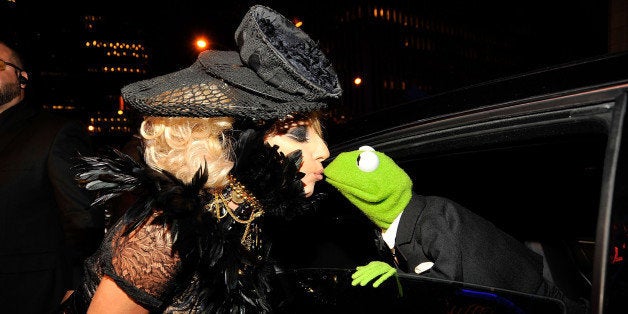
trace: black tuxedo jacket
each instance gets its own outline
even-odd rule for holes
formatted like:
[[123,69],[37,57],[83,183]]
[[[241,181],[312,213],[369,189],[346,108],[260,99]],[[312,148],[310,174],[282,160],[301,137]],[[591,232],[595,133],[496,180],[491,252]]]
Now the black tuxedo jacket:
[[546,294],[538,290],[543,289],[543,260],[541,256],[530,250],[522,243],[499,229],[490,222],[452,201],[442,197],[413,195],[411,201],[402,213],[396,236],[395,242],[398,252],[406,261],[404,272],[414,273],[415,267],[424,262],[434,262],[434,267],[420,274],[425,276],[458,281],[535,294]]
[[[4,310],[9,306],[20,304],[16,309],[19,313],[46,312],[61,299],[65,290],[73,287],[73,266],[78,269],[84,257],[94,251],[102,231],[98,213],[92,213],[88,208],[93,196],[77,186],[72,168],[78,153],[89,154],[92,150],[89,138],[83,125],[78,122],[38,111],[23,102],[0,114],[0,280],[1,284],[0,301]],[[39,303],[41,307],[30,307]]]

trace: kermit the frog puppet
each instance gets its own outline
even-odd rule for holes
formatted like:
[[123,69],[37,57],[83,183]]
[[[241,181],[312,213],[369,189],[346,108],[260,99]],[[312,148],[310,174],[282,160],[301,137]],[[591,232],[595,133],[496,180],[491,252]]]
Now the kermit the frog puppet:
[[[491,223],[462,206],[444,197],[418,195],[412,190],[412,178],[389,157],[366,145],[357,150],[341,153],[324,168],[325,180],[334,187],[372,221],[379,230],[388,247],[394,252],[397,263],[395,269],[389,264],[378,261],[359,267],[353,275],[353,285],[365,285],[374,280],[377,285],[399,271],[435,278],[451,280],[553,297],[565,301],[562,291],[543,277],[543,260],[541,256],[527,248],[524,244],[499,229]],[[489,191],[485,197],[490,197]]]

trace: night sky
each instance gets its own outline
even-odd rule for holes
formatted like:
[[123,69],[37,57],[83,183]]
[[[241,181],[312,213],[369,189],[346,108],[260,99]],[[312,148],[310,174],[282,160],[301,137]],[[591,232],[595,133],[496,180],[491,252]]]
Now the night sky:
[[[531,58],[539,58],[539,64],[551,64],[599,54],[607,47],[608,33],[607,6],[604,0],[536,0],[514,1],[481,0],[395,1],[390,0],[391,6],[396,4],[419,6],[419,11],[425,11],[445,19],[453,19],[492,31],[499,30],[504,32],[525,33],[531,34],[529,46]],[[305,19],[303,28],[308,33],[308,24],[322,23],[317,19],[317,14],[332,14],[331,4],[336,1],[320,0],[316,1],[294,1],[297,5],[279,5],[288,1],[173,1],[172,7],[162,7],[162,12],[144,15],[146,25],[151,25],[150,29],[155,35],[155,58],[167,64],[171,63],[166,58],[174,57],[185,65],[192,62],[196,53],[191,48],[192,38],[198,34],[204,34],[215,40],[214,49],[235,49],[233,34],[245,12],[251,4],[262,3],[270,6],[288,17],[298,16]],[[542,60],[546,56],[552,55],[554,59]],[[181,47],[179,51],[170,47]]]
[[[204,35],[212,39],[214,49],[235,50],[233,33],[250,5],[258,3],[270,6],[288,17],[298,16],[304,19],[303,29],[308,33],[308,25],[315,25],[326,19],[321,16],[333,14],[337,0],[297,1],[244,1],[232,0],[222,1],[210,0],[149,1],[145,0],[133,1],[109,0],[81,1],[72,6],[65,2],[17,0],[21,8],[20,28],[35,25],[46,28],[53,27],[66,19],[74,19],[83,14],[90,13],[137,24],[144,29],[148,47],[152,47],[153,69],[156,74],[168,72],[185,67],[193,62],[197,54],[192,44],[195,36]],[[388,0],[380,3],[398,7],[413,6],[420,12],[426,11],[433,16],[454,20],[491,31],[532,34],[525,43],[531,59],[538,59],[539,66],[564,62],[606,53],[608,37],[608,5],[606,0],[537,0],[515,1],[481,0],[438,0],[430,1],[410,0],[402,1]]]
[[[548,64],[600,54],[607,47],[608,25],[608,8],[605,0],[537,0],[515,1],[481,0],[442,0],[426,1],[414,0],[398,1],[390,0],[379,3],[419,6],[418,11],[425,11],[445,19],[453,19],[491,31],[497,31],[533,34],[529,38],[530,57],[539,58],[539,64]],[[295,1],[291,4],[281,5],[289,1],[172,1],[171,5],[162,6],[159,11],[142,15],[144,25],[150,25],[148,29],[154,42],[156,59],[164,63],[165,69],[171,64],[177,67],[193,62],[196,52],[191,48],[192,39],[198,34],[204,34],[214,40],[214,49],[235,49],[233,34],[248,7],[255,3],[261,3],[272,7],[288,17],[298,16],[304,19],[304,30],[308,33],[308,24],[322,23],[316,15],[333,14],[333,1],[327,0]],[[542,60],[545,55],[552,55],[554,59]]]

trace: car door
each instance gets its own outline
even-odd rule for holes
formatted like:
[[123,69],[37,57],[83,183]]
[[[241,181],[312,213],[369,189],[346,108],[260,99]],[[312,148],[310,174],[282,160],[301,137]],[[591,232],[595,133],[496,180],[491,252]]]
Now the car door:
[[364,145],[369,145],[393,158],[412,177],[416,193],[444,196],[461,203],[543,254],[551,269],[550,278],[571,297],[589,299],[594,313],[619,313],[626,294],[625,252],[626,248],[626,217],[625,155],[621,149],[627,84],[582,90],[575,90],[488,106],[417,121],[364,135],[332,146],[332,155]]

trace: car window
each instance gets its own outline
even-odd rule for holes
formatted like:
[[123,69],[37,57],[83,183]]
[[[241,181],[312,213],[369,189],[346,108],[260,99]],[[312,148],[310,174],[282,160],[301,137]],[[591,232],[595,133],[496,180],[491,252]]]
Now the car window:
[[[393,158],[412,177],[414,190],[419,194],[447,197],[485,218],[544,256],[551,280],[570,297],[590,300],[595,313],[621,313],[628,287],[625,261],[628,243],[628,155],[620,147],[628,147],[628,138],[623,130],[626,101],[626,84],[615,87],[566,92],[477,107],[402,123],[396,117],[387,123],[351,125],[352,137],[330,142],[331,161],[338,153],[369,145]],[[292,269],[312,267],[333,267],[349,269],[377,258],[373,235],[373,225],[366,217],[334,189],[323,184],[318,188],[326,195],[316,216],[306,218],[284,229],[285,240],[277,243],[288,254]],[[534,304],[540,300],[523,296],[517,302]],[[427,283],[411,278],[412,286],[419,290]],[[447,298],[461,290],[443,289],[442,297]],[[453,102],[447,106],[466,108]],[[451,282],[443,284],[459,287],[459,283]],[[497,295],[512,300],[513,296]],[[484,292],[493,290],[485,286]]]
[[462,205],[490,221],[519,240],[531,246],[536,245],[546,257],[553,281],[570,296],[588,298],[592,286],[596,231],[605,156],[608,139],[608,126],[612,113],[607,103],[579,109],[578,112],[594,113],[578,115],[571,110],[560,110],[550,113],[540,113],[470,124],[447,131],[439,130],[438,140],[430,139],[428,133],[422,143],[419,135],[404,148],[396,147],[389,152],[413,179],[415,191],[420,194],[444,196]]
[[[600,214],[609,173],[609,157],[616,149],[610,148],[617,139],[618,112],[623,112],[621,93],[607,93],[601,91],[516,103],[457,113],[371,131],[365,125],[362,133],[351,140],[334,143],[331,147],[332,157],[340,152],[355,149],[362,145],[370,145],[392,157],[412,178],[415,191],[420,194],[444,196],[468,208],[528,245],[532,249],[544,255],[551,271],[553,281],[572,297],[590,299],[596,280],[596,243],[609,229],[604,221],[598,226]],[[618,260],[624,256],[626,227],[625,219],[614,222],[616,237],[608,252],[619,251]],[[332,197],[334,204],[325,203],[339,215],[360,215],[339,197]],[[609,262],[610,274],[622,266],[617,261]],[[335,218],[343,222],[360,222],[355,218]],[[612,286],[626,283],[615,279]],[[361,254],[369,250],[365,249],[357,252]]]

